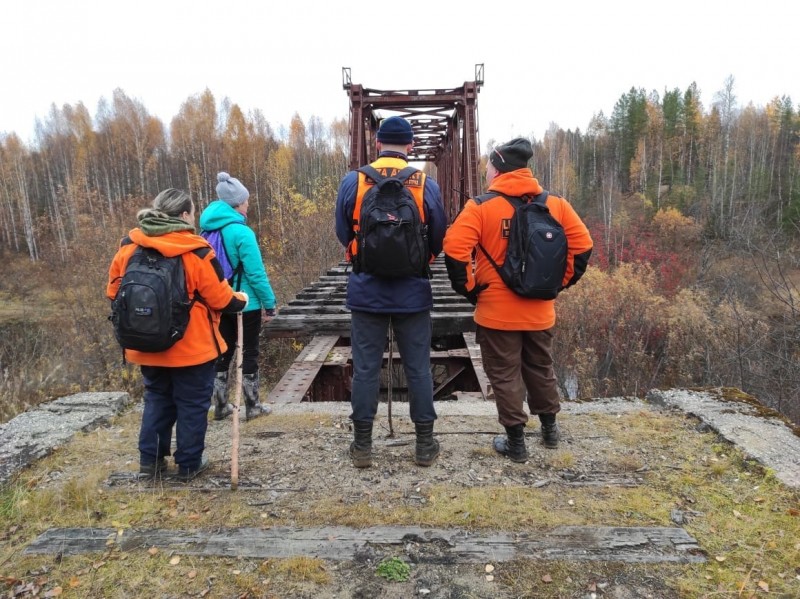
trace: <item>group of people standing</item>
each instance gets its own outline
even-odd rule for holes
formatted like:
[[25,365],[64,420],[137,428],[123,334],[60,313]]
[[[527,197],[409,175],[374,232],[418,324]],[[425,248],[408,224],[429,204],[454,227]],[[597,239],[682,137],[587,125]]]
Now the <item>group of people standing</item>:
[[[453,288],[476,306],[474,315],[484,368],[494,391],[499,421],[507,432],[493,441],[494,450],[518,463],[528,459],[524,430],[528,419],[523,407],[526,399],[530,413],[541,420],[543,442],[548,449],[558,447],[560,433],[555,419],[560,407],[552,354],[555,300],[521,298],[505,284],[490,259],[503,265],[508,244],[509,224],[516,208],[504,196],[529,199],[545,191],[527,166],[534,153],[530,142],[520,137],[493,149],[487,163],[486,178],[488,189],[499,195],[480,204],[471,198],[448,229],[439,186],[431,177],[407,178],[405,184],[417,198],[426,231],[430,263],[444,250],[446,267]],[[439,455],[440,445],[433,435],[435,412],[430,364],[432,289],[425,272],[403,278],[387,278],[356,270],[349,275],[346,305],[351,311],[351,338],[353,362],[352,403],[353,440],[349,450],[354,467],[364,468],[372,464],[372,430],[378,404],[379,378],[388,327],[392,326],[408,383],[410,416],[416,431],[415,463],[429,467]],[[575,284],[585,271],[593,246],[589,231],[566,199],[547,193],[546,206],[552,216],[563,226],[568,246],[562,289]],[[359,212],[356,207],[376,182],[360,170],[347,173],[340,184],[336,204],[336,235],[351,257],[358,252]],[[383,173],[403,173],[415,139],[410,121],[395,115],[381,121],[376,137],[378,157],[370,166]]]
[[[224,249],[232,264],[242,266],[240,279],[227,280],[213,251],[201,256],[191,250],[211,247],[203,236],[196,234],[195,205],[187,193],[169,188],[156,197],[151,208],[138,212],[139,225],[123,241],[112,263],[106,293],[112,300],[135,246],[153,247],[166,255],[183,255],[189,294],[204,298],[193,305],[186,336],[165,352],[149,353],[126,350],[126,360],[140,365],[145,386],[144,409],[139,440],[140,474],[153,477],[167,469],[166,457],[171,453],[172,427],[176,428],[175,460],[179,479],[190,480],[209,466],[203,454],[208,415],[212,402],[216,421],[228,417],[233,411],[228,401],[228,376],[237,335],[237,312],[243,312],[243,387],[247,419],[271,412],[259,399],[258,342],[260,327],[275,315],[276,303],[254,232],[245,224],[250,195],[241,182],[225,173],[218,173],[217,197],[200,215],[200,230],[224,230]],[[503,197],[531,198],[544,192],[528,165],[534,153],[530,142],[520,137],[493,149],[486,166],[487,189],[499,195],[485,201],[470,200],[448,228],[439,184],[423,172],[403,180],[416,205],[424,228],[429,263],[443,251],[451,286],[475,306],[474,317],[483,365],[494,392],[499,421],[507,433],[494,439],[493,449],[515,462],[524,462],[528,457],[524,431],[528,418],[524,405],[540,420],[544,447],[557,448],[561,434],[555,420],[560,406],[552,355],[555,300],[522,298],[506,285],[495,267],[505,261],[509,224],[516,208]],[[409,388],[409,409],[416,436],[414,460],[418,466],[430,467],[440,454],[440,444],[434,436],[435,409],[430,359],[433,297],[428,271],[387,278],[363,268],[349,274],[346,304],[351,313],[351,338],[353,369],[351,400],[353,438],[348,451],[355,468],[371,467],[373,426],[378,409],[382,361],[390,326],[397,344]],[[415,140],[410,121],[396,116],[382,120],[376,138],[378,158],[365,169],[350,171],[341,181],[336,199],[335,231],[349,258],[355,262],[359,251],[359,205],[377,181],[369,173],[407,174],[408,160]],[[567,265],[561,288],[576,284],[585,270],[593,247],[590,232],[566,199],[546,193],[546,209],[563,226],[568,245]]]
[[222,420],[235,412],[230,404],[228,378],[238,334],[237,313],[242,312],[242,364],[245,411],[247,420],[269,413],[271,408],[259,401],[258,355],[261,325],[275,316],[276,299],[268,277],[254,231],[246,225],[250,194],[239,180],[222,171],[218,176],[217,199],[209,204],[200,216],[200,228],[204,231],[221,230],[226,256],[239,274],[230,281],[225,278],[219,261],[206,238],[197,233],[195,204],[187,192],[175,189],[163,190],[154,200],[151,207],[137,213],[138,225],[123,240],[110,266],[106,295],[113,300],[116,296],[128,263],[137,247],[153,248],[168,257],[181,256],[188,295],[192,300],[187,328],[182,338],[165,351],[149,352],[124,349],[125,360],[140,366],[144,385],[144,408],[139,436],[140,474],[146,477],[158,476],[168,471],[167,456],[171,455],[172,432],[175,428],[177,479],[189,481],[208,468],[209,461],[204,454],[208,415],[213,399],[215,420]]

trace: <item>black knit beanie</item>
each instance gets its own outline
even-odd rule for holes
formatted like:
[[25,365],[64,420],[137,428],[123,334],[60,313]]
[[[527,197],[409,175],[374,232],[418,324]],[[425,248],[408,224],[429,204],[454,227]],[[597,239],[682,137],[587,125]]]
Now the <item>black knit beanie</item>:
[[406,145],[413,142],[413,132],[410,122],[403,118],[398,116],[393,116],[383,120],[381,123],[377,133],[377,140],[382,143],[397,145]]
[[516,138],[504,144],[494,148],[490,155],[490,161],[499,172],[508,172],[526,167],[529,160],[533,155],[532,145],[529,140],[522,138]]

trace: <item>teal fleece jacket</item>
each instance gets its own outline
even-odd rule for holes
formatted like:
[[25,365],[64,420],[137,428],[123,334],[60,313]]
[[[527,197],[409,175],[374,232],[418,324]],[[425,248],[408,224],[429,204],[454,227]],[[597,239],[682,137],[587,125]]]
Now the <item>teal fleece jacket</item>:
[[255,234],[251,228],[246,225],[246,218],[222,200],[215,200],[209,204],[200,216],[199,223],[201,231],[210,231],[226,227],[222,233],[225,249],[232,266],[236,268],[238,264],[242,263],[244,272],[239,290],[244,291],[250,298],[244,311],[260,310],[261,309],[272,310],[276,309],[276,298],[270,283]]

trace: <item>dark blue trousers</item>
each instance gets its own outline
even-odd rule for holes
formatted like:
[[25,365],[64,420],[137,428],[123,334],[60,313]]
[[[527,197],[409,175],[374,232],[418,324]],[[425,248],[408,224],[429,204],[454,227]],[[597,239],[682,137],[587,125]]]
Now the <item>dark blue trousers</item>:
[[351,398],[352,420],[373,422],[379,402],[380,374],[384,352],[387,342],[388,328],[391,323],[402,361],[409,391],[410,417],[413,422],[432,422],[437,418],[433,400],[433,384],[430,363],[430,353],[432,326],[429,311],[407,314],[385,314],[351,311],[351,338],[353,365],[353,374]]
[[185,470],[199,467],[205,446],[205,439],[215,371],[215,360],[200,365],[181,367],[163,367],[141,366],[144,383],[144,409],[139,438],[140,464],[152,464],[171,453],[172,429],[175,425],[176,449],[174,457],[177,465]]

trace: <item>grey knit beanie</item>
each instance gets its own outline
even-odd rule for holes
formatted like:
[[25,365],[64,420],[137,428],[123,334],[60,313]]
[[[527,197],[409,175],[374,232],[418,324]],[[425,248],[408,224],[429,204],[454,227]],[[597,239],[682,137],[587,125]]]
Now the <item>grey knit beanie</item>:
[[239,206],[249,199],[249,192],[238,179],[231,177],[227,172],[220,172],[217,176],[219,182],[216,187],[216,191],[218,198],[233,207]]

